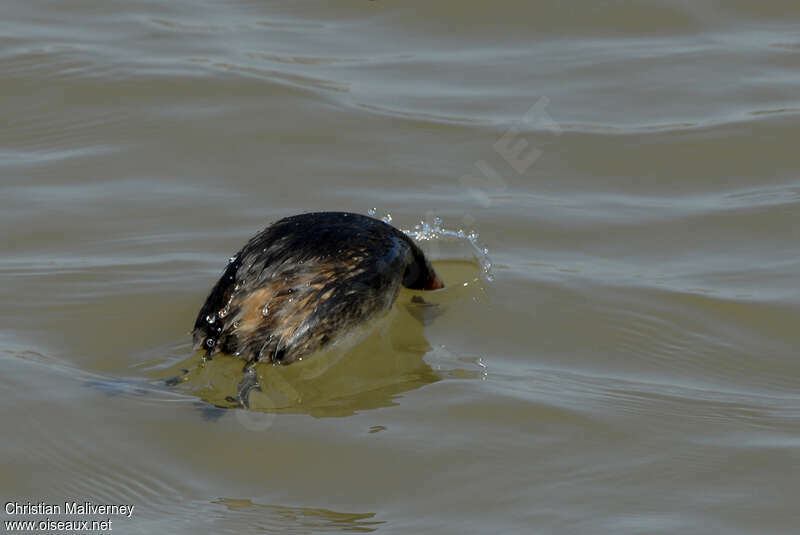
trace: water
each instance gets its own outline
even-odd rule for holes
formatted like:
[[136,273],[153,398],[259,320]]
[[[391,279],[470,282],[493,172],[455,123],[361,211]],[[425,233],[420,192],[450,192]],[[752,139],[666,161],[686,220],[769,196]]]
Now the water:
[[[60,503],[69,500],[135,505],[132,519],[113,517],[113,533],[365,532],[393,533],[794,534],[800,522],[795,500],[800,490],[800,331],[800,216],[800,3],[786,1],[512,2],[295,2],[207,1],[87,2],[4,2],[0,24],[0,346],[3,437],[1,498],[5,501]],[[260,412],[216,409],[238,378],[237,362],[218,358],[205,368],[191,352],[189,331],[206,294],[232,254],[254,233],[282,215],[322,209],[369,211],[411,232],[421,220],[456,233],[424,241],[449,287],[420,304],[404,293],[390,317],[349,342],[344,351],[281,369],[261,368]],[[172,389],[162,381],[190,370]]]

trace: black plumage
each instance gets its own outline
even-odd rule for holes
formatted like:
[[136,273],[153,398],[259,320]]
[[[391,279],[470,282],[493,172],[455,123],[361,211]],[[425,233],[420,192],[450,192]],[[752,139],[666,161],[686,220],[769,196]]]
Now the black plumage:
[[357,214],[342,212],[321,212],[293,216],[278,221],[255,236],[233,257],[201,309],[194,325],[193,337],[196,348],[205,350],[207,357],[221,352],[237,356],[249,362],[266,361],[282,364],[291,363],[323,347],[352,328],[389,310],[394,302],[401,285],[413,289],[438,289],[443,285],[419,247],[408,236],[383,221]]

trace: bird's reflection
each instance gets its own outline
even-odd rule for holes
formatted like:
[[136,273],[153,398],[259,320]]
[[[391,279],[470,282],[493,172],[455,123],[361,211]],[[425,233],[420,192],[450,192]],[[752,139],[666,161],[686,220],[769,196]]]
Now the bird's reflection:
[[[306,413],[316,417],[346,416],[359,411],[394,405],[397,395],[440,380],[440,376],[422,359],[431,348],[424,334],[425,324],[431,322],[439,307],[410,292],[403,291],[389,314],[364,328],[362,332],[336,343],[329,349],[290,365],[276,366],[267,363],[256,366],[258,388],[249,391],[249,411]],[[242,360],[224,355],[204,362],[198,354],[165,371],[172,379],[171,386],[185,393],[189,393],[218,408],[235,408],[237,392],[242,380]]]

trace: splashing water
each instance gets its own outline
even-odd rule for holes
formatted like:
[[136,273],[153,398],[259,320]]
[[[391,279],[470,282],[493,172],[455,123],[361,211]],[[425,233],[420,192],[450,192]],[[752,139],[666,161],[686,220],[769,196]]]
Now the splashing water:
[[402,229],[402,231],[419,242],[432,241],[443,238],[454,238],[460,240],[466,240],[474,252],[475,256],[481,267],[483,274],[487,281],[494,281],[494,276],[492,269],[492,264],[489,254],[489,250],[481,245],[478,240],[479,235],[475,230],[466,231],[463,229],[454,230],[443,227],[441,218],[437,217],[433,217],[432,222],[421,220],[419,224],[415,225],[413,230]]
[[[481,268],[482,273],[485,279],[490,282],[494,280],[494,275],[492,269],[492,264],[489,254],[489,250],[478,243],[479,235],[476,231],[460,229],[454,230],[443,227],[441,218],[433,215],[431,223],[423,219],[412,230],[400,229],[406,234],[419,242],[430,242],[435,244],[435,241],[444,238],[451,238],[461,241],[466,241],[472,250]],[[381,219],[384,223],[391,224],[393,219],[391,214],[387,212]],[[378,208],[372,207],[367,210],[367,214],[372,217],[377,217]]]

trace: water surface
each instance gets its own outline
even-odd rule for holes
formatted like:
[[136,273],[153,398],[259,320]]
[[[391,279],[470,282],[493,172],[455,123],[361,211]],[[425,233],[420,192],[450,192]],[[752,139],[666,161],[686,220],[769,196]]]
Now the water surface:
[[[114,533],[384,532],[397,533],[789,534],[797,532],[800,454],[800,249],[800,3],[784,1],[510,2],[394,1],[289,2],[207,1],[87,2],[6,2],[0,22],[0,333],[3,500],[135,504],[134,518],[115,520]],[[307,210],[367,211],[374,207],[403,229],[439,216],[448,229],[479,232],[495,277],[489,281],[467,248],[436,240],[425,242],[449,286],[434,305],[414,315],[410,296],[403,296],[390,318],[334,363],[315,369],[262,370],[264,413],[217,409],[236,376],[236,362],[223,360],[210,376],[190,350],[188,332],[207,292],[229,258],[252,234],[279,217]],[[191,380],[166,389],[160,379],[190,368]]]

